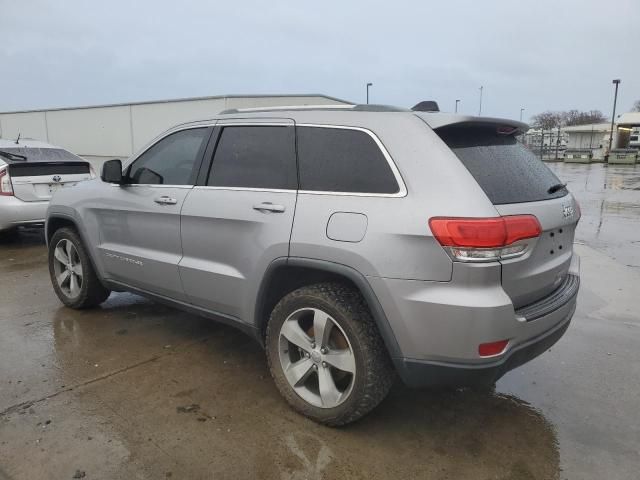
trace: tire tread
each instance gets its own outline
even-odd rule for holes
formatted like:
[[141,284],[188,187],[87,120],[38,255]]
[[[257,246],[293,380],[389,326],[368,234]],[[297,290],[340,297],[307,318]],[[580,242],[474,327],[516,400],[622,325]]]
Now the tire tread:
[[[383,341],[366,303],[360,292],[346,285],[332,282],[327,282],[302,287],[284,296],[272,311],[266,331],[267,358],[270,371],[279,390],[292,407],[302,414],[314,420],[329,426],[341,426],[356,421],[374,409],[387,395],[396,378],[396,374]],[[291,388],[283,376],[275,374],[274,368],[280,369],[279,358],[272,354],[270,347],[274,341],[278,341],[280,323],[275,320],[286,314],[286,305],[302,297],[317,298],[331,304],[343,314],[353,330],[357,341],[364,355],[367,367],[364,372],[365,379],[360,392],[352,391],[351,395],[359,395],[355,402],[347,408],[341,408],[344,404],[332,409],[327,409],[322,412],[336,411],[329,414],[319,415],[320,408],[309,404],[301,399]],[[272,331],[276,324],[279,331]]]

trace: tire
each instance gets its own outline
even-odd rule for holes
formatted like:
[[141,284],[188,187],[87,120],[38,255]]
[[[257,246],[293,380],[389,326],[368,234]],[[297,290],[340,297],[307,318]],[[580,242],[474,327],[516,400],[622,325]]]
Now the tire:
[[[362,296],[359,292],[347,286],[335,283],[321,283],[300,288],[284,296],[272,311],[266,330],[266,352],[270,371],[278,389],[293,409],[315,421],[330,426],[340,426],[356,421],[372,410],[384,399],[395,380],[395,372],[379,332]],[[315,337],[324,333],[324,340],[315,345]],[[325,329],[316,330],[316,326],[321,324],[325,316]],[[291,342],[289,338],[294,338],[296,343]]]
[[[51,281],[55,292],[62,303],[70,308],[79,309],[94,307],[105,301],[111,292],[103,286],[96,274],[86,250],[77,232],[73,228],[65,227],[56,231],[49,242],[48,262]],[[62,262],[63,260],[71,258],[71,264]],[[65,257],[60,256],[60,252],[55,252],[59,247]],[[65,277],[63,281],[58,280],[61,275]],[[69,258],[68,252],[72,252]]]

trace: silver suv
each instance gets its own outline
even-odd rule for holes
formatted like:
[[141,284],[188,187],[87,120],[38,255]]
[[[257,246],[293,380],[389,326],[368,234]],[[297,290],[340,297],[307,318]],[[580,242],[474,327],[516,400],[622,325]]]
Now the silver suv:
[[505,373],[545,351],[563,335],[574,312],[579,282],[579,260],[571,247],[580,212],[573,197],[550,170],[515,139],[528,126],[509,120],[370,106],[225,112],[210,120],[184,124],[167,131],[122,165],[119,160],[106,161],[100,178],[58,191],[49,206],[46,229],[51,279],[60,301],[72,308],[92,307],[106,300],[111,291],[131,291],[240,328],[262,343],[276,387],[295,410],[328,425],[343,425],[364,416],[385,397],[397,374],[408,386],[491,385]]

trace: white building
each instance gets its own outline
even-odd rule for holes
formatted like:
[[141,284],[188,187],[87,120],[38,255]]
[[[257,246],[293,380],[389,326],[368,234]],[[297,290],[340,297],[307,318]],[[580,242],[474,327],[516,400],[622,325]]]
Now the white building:
[[619,116],[616,123],[616,139],[614,144],[614,148],[629,148],[640,149],[640,112],[628,112]]
[[127,158],[165,130],[179,123],[208,118],[226,109],[294,105],[344,105],[350,102],[324,95],[311,94],[307,95],[229,95],[108,105],[8,112],[0,113],[0,138],[13,139],[18,137],[31,138],[60,146],[87,159],[99,161],[112,158]]
[[567,150],[590,150],[594,160],[603,159],[608,147],[609,134],[610,130],[610,123],[600,123],[598,124],[590,124],[566,127],[564,129],[567,135]]

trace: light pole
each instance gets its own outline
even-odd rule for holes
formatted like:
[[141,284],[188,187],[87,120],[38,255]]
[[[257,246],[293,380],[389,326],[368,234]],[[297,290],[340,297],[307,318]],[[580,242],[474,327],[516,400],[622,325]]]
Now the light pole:
[[522,122],[523,117],[523,113],[525,109],[523,108],[521,108],[520,111],[520,121]]
[[460,99],[456,99],[455,102],[455,113],[459,112],[458,111],[458,105],[460,101]]
[[613,111],[611,121],[611,126],[609,140],[609,145],[607,153],[605,160],[608,164],[609,156],[611,151],[612,145],[612,140],[613,132],[615,117],[616,105],[617,101],[618,87],[621,82],[621,79],[615,79],[611,82],[615,85],[615,90],[613,107]]
[[369,104],[369,89],[373,84],[371,83],[367,83],[366,86],[366,104]]
[[478,116],[481,116],[482,108],[482,102],[483,90],[483,86],[480,86],[479,89],[480,93],[479,104],[479,112]]

